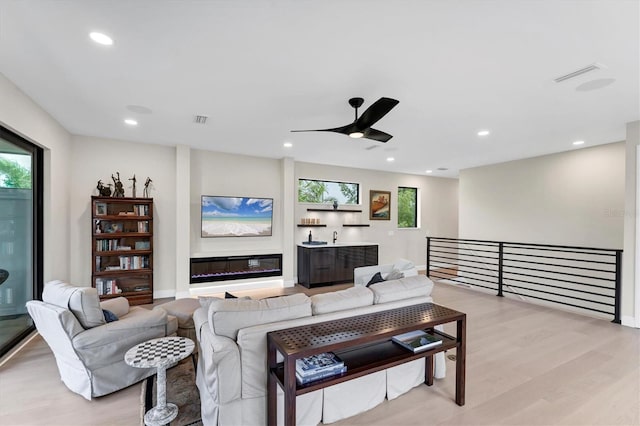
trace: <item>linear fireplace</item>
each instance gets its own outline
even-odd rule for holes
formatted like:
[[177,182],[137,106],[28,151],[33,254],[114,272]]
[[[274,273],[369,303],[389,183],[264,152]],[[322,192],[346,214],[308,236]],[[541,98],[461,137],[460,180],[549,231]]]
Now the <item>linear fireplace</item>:
[[263,255],[233,256],[190,258],[190,284],[217,281],[236,280],[240,279],[278,276],[282,276],[282,254],[267,254]]

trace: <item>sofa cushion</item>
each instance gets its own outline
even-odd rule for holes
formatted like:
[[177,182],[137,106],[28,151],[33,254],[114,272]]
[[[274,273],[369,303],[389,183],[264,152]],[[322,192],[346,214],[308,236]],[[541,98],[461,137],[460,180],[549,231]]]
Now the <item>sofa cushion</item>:
[[87,329],[106,324],[105,320],[96,289],[91,287],[78,287],[56,280],[45,284],[42,297],[44,302],[48,303],[71,310],[82,326]]
[[311,296],[312,315],[316,315],[368,306],[373,304],[373,295],[372,291],[365,287],[361,286],[355,286],[348,289],[320,294]]
[[386,303],[399,300],[423,296],[429,296],[433,288],[433,283],[430,279],[423,275],[417,275],[396,280],[387,281],[371,285],[368,288],[372,290],[374,294],[374,304]]
[[311,300],[304,294],[300,293],[292,295],[259,300],[243,299],[212,299],[209,305],[208,315],[210,328],[214,334],[231,338],[235,340],[240,329],[255,325],[311,316]]

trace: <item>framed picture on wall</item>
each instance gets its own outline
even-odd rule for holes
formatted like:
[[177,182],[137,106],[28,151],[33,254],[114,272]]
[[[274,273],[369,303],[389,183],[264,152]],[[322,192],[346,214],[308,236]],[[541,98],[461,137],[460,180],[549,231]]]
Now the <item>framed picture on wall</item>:
[[390,220],[391,202],[391,191],[371,190],[370,191],[369,207],[370,215],[370,220]]

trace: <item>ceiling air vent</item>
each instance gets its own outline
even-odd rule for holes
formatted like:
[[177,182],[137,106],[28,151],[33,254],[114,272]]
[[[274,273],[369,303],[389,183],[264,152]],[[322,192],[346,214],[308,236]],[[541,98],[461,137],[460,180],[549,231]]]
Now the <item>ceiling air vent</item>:
[[555,78],[554,81],[558,83],[574,78],[586,73],[601,69],[606,67],[603,64],[595,63],[574,71],[565,75]]
[[202,115],[195,115],[194,118],[194,123],[199,124],[206,124],[207,120],[208,120],[208,116]]

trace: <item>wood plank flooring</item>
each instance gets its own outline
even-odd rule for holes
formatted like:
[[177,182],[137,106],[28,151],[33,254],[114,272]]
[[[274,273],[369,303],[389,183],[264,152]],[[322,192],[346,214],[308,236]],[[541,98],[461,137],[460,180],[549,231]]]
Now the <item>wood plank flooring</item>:
[[[392,401],[386,401],[372,410],[334,424],[338,426],[350,425],[640,425],[640,330],[620,326],[607,321],[508,299],[445,284],[436,284],[433,294],[435,302],[468,314],[467,374],[466,405],[460,408],[453,402],[455,385],[455,362],[448,361],[446,379],[436,381],[433,387],[420,386]],[[0,368],[0,425],[138,425],[140,421],[140,384],[90,402],[67,390],[60,380],[52,353],[40,337],[36,338]],[[310,290],[297,285],[295,289],[308,294],[346,288],[349,284]],[[272,296],[269,291],[257,290],[253,297]]]

